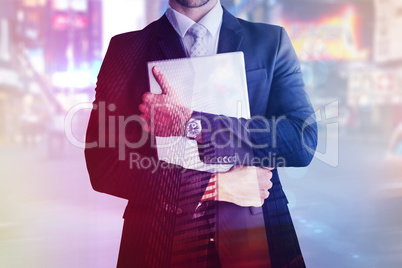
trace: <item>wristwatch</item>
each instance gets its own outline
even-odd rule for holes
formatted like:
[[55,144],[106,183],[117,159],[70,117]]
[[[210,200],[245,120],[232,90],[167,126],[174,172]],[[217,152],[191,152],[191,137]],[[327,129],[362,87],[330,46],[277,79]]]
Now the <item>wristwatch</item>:
[[193,140],[197,139],[200,135],[202,130],[201,122],[202,121],[197,119],[191,118],[186,124],[185,129],[187,138]]

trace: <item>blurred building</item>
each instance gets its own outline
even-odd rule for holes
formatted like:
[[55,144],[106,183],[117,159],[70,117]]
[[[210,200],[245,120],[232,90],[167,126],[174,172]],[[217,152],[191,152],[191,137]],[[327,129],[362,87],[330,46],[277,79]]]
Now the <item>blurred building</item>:
[[21,3],[9,0],[4,2],[0,11],[0,68],[0,145],[15,138],[15,133],[21,133],[21,112],[23,105],[23,97],[27,92],[27,88],[31,87],[29,76],[32,74],[23,67],[24,61],[20,56],[19,50],[18,35],[19,21],[21,21],[21,16],[18,12]]
[[373,133],[381,137],[389,137],[392,133],[402,121],[402,52],[399,47],[402,41],[402,37],[399,33],[402,28],[402,1],[387,0],[381,1],[375,0],[373,3],[373,25],[370,36],[372,39],[371,54],[371,58],[368,65],[357,66],[348,72],[348,105],[355,108],[360,119],[360,126],[362,131],[367,131],[367,133]]
[[369,136],[380,138],[388,137],[397,126],[402,123],[402,88],[401,84],[402,54],[400,47],[402,37],[399,33],[402,28],[402,2],[397,0],[352,0],[330,1],[306,0],[299,1],[285,0],[254,1],[240,0],[222,0],[223,5],[235,15],[249,20],[265,22],[282,26],[287,30],[300,60],[307,90],[315,107],[321,108],[335,101],[339,101],[339,122],[346,133]]
[[94,72],[98,71],[102,56],[102,2],[91,0],[52,0],[47,2],[45,8],[47,25],[45,29],[45,33],[44,44],[46,73],[51,76],[53,86],[59,89],[69,89],[78,90],[93,86],[95,82],[95,77]]
[[[346,0],[336,1],[302,0],[298,1],[286,0],[221,0],[222,4],[233,14],[243,19],[280,25],[285,27],[292,41],[301,63],[307,90],[316,108],[322,107],[335,100],[339,101],[340,121],[348,131],[388,135],[401,121],[401,102],[402,52],[399,48],[402,36],[398,34],[402,26],[402,3],[397,0]],[[17,108],[26,94],[35,96],[49,114],[56,110],[62,110],[79,102],[90,101],[105,49],[104,32],[112,33],[110,27],[114,25],[127,25],[128,29],[136,30],[161,16],[165,10],[168,0],[154,1],[135,0],[114,2],[105,0],[3,0],[0,12],[0,108],[4,111],[0,116],[0,141],[9,140],[13,133],[20,132],[17,119],[20,115]],[[120,8],[129,9],[118,20],[115,9],[109,11],[102,8],[107,5],[108,9],[115,4]],[[103,25],[105,17],[108,17],[107,32]],[[115,29],[116,33],[124,30]]]
[[[0,141],[22,141],[27,130],[24,126],[28,117],[39,124],[42,130],[46,130],[52,123],[53,115],[64,112],[73,102],[88,101],[95,85],[96,78],[102,59],[102,0],[2,0],[5,2],[0,12],[0,32],[1,36],[0,49],[0,97],[1,109],[5,109],[0,118]],[[36,109],[32,109],[32,105],[40,107],[40,112]],[[29,110],[30,115],[23,114]],[[34,101],[23,101],[29,99]]]

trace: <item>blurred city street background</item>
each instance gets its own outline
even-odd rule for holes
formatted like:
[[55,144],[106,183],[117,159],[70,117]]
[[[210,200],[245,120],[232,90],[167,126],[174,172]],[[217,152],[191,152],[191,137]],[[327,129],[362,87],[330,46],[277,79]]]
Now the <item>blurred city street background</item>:
[[[93,191],[87,174],[82,146],[98,72],[110,38],[118,33],[140,29],[163,14],[167,1],[125,0],[0,0],[0,267],[115,267],[123,222],[122,215],[127,201]],[[402,267],[402,48],[402,0],[220,0],[231,13],[248,20],[285,26],[300,59],[307,91],[316,110],[319,123],[319,143],[317,155],[309,167],[280,169],[281,179],[290,203],[291,212],[306,263],[308,268],[369,267]],[[65,119],[67,114],[74,115],[65,129]],[[76,113],[70,112],[80,106]]]

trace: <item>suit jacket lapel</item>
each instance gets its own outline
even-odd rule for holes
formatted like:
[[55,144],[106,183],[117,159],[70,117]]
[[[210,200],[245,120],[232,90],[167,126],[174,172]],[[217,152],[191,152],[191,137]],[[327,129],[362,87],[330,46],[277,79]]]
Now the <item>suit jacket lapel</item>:
[[218,53],[236,52],[240,50],[240,46],[242,42],[243,38],[241,26],[237,18],[232,15],[223,7],[223,19],[221,28],[220,33],[218,47]]
[[186,55],[179,36],[170,23],[164,14],[158,22],[159,25],[158,30],[157,42],[159,48],[162,53],[161,58],[166,59],[181,58],[186,57]]
[[[165,59],[180,58],[186,57],[186,54],[182,45],[180,37],[171,25],[165,14],[157,21],[158,29],[157,42],[158,50],[162,52],[162,55],[158,55],[155,60]],[[242,30],[241,26],[236,17],[232,15],[223,7],[223,17],[222,26],[220,32],[218,47],[218,53],[236,52],[240,50],[240,46],[243,39]]]

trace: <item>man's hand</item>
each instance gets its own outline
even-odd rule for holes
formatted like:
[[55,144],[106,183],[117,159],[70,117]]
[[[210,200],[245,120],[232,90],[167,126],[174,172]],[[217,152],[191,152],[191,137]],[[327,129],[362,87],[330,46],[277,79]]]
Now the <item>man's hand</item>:
[[138,107],[142,113],[141,118],[147,123],[143,126],[145,130],[152,133],[156,136],[161,136],[165,137],[172,136],[183,136],[184,134],[186,122],[190,119],[192,112],[191,110],[185,107],[181,99],[171,87],[165,77],[155,65],[152,69],[153,74],[155,78],[162,90],[162,94],[145,93],[143,96],[143,103]]
[[268,190],[272,187],[272,183],[270,180],[272,177],[272,169],[249,166],[234,166],[230,171],[223,173],[216,173],[218,187],[217,192],[217,200],[229,202],[246,207],[250,206],[259,207],[263,204],[265,199],[268,198],[269,194]]

